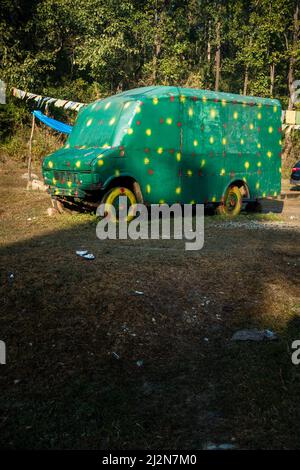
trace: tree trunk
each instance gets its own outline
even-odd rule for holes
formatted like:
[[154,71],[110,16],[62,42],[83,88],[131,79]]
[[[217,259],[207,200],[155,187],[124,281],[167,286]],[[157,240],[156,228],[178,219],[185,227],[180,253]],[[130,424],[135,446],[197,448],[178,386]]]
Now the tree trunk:
[[218,19],[216,26],[216,43],[215,62],[215,91],[219,90],[220,75],[220,71],[221,51],[221,43],[220,34],[221,24],[219,20]]
[[295,52],[297,45],[299,33],[299,26],[298,22],[299,10],[299,3],[300,2],[296,1],[295,12],[294,10],[293,27],[292,50],[291,49],[290,54],[289,67],[288,76],[289,98],[288,109],[293,109],[293,105],[294,105],[292,98],[292,96],[295,90],[293,84],[295,79],[294,78],[294,71],[296,59],[295,56]]
[[248,65],[246,65],[245,69],[244,82],[243,95],[247,95],[248,79]]
[[270,66],[270,95],[272,98],[273,94],[275,78],[275,65],[273,62]]
[[160,38],[158,30],[158,19],[159,21],[158,14],[158,5],[156,0],[155,14],[154,18],[155,24],[155,31],[154,44],[153,65],[153,75],[152,73],[153,84],[157,84],[157,70],[158,58],[160,53],[161,45]]
[[285,138],[284,145],[282,151],[282,164],[283,166],[287,166],[287,164],[288,158],[292,149],[293,144],[292,137],[292,126],[290,126],[286,129],[285,134]]
[[211,48],[210,35],[211,33],[210,22],[209,20],[208,29],[208,34],[207,51],[207,61],[209,65],[211,61]]

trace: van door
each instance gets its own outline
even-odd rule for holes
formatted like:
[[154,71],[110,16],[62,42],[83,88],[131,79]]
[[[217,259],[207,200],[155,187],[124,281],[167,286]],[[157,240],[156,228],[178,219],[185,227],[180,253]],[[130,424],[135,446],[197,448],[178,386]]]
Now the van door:
[[196,97],[187,97],[181,101],[181,110],[183,126],[182,129],[182,152],[181,173],[182,195],[182,203],[199,203],[201,179],[201,162],[203,158],[203,151],[204,145],[202,123],[202,102]]

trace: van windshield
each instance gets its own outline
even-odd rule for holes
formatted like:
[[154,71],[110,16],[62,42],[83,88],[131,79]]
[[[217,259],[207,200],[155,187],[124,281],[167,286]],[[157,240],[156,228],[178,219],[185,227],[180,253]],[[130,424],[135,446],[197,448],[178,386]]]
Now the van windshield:
[[119,143],[115,142],[113,143],[115,131],[124,105],[124,101],[113,99],[106,99],[87,106],[80,112],[70,135],[66,143],[70,147],[80,146],[91,147],[110,147]]

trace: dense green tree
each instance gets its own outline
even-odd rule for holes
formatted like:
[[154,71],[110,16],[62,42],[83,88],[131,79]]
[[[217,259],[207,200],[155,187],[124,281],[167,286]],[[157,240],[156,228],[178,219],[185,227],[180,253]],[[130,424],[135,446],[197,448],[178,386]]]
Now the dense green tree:
[[0,15],[0,28],[1,78],[13,85],[42,93],[49,93],[68,98],[87,100],[137,86],[153,84],[175,84],[208,88],[243,93],[277,97],[287,106],[292,92],[292,82],[299,77],[300,62],[298,0],[90,0],[3,0]]

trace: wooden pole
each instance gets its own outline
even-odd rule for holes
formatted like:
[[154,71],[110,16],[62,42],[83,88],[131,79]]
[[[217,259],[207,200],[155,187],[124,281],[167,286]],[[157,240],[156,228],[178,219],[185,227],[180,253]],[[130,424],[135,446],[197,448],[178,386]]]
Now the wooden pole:
[[31,182],[32,164],[32,141],[34,132],[35,124],[35,116],[33,113],[32,122],[31,133],[28,146],[29,146],[28,166],[28,184],[30,187]]

